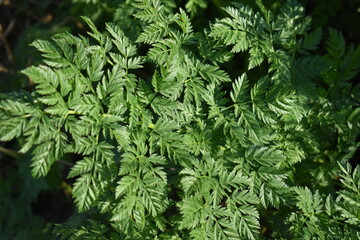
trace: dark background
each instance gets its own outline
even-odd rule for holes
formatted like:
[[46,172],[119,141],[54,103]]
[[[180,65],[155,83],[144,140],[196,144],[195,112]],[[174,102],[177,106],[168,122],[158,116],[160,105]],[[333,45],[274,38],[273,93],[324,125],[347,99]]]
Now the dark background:
[[[98,25],[100,29],[106,21],[116,21],[116,6],[126,1],[107,0],[100,4],[92,4],[90,0],[0,0],[0,93],[22,89],[31,90],[32,86],[27,79],[19,72],[28,66],[39,63],[41,59],[38,53],[29,44],[36,39],[48,39],[53,35],[60,32],[67,31],[74,33],[84,33],[86,30],[80,16],[85,15],[91,17]],[[66,221],[75,210],[70,194],[72,182],[66,179],[66,175],[70,167],[68,161],[58,161],[46,178],[34,179],[30,176],[29,165],[31,156],[20,154],[15,150],[19,148],[22,140],[0,143],[0,239],[55,239],[51,233],[54,223],[61,223]],[[343,34],[347,42],[356,45],[360,44],[360,2],[356,0],[302,0],[301,3],[305,6],[306,14],[312,16],[314,28],[321,27],[325,33],[327,28],[331,27],[340,30]],[[221,17],[225,14],[219,7],[227,4],[232,1],[224,1],[214,0],[208,2],[207,9],[199,9],[197,15],[193,20],[195,30],[200,30],[208,25],[208,20],[212,21],[217,17]],[[276,10],[284,1],[279,0],[269,1],[263,0],[264,4],[271,9]],[[354,165],[360,157],[359,150],[351,161]],[[254,6],[253,0],[245,0],[240,2]],[[176,1],[177,5],[184,8],[186,1]],[[73,159],[77,156],[66,156]],[[359,83],[359,79],[354,79],[355,82]]]

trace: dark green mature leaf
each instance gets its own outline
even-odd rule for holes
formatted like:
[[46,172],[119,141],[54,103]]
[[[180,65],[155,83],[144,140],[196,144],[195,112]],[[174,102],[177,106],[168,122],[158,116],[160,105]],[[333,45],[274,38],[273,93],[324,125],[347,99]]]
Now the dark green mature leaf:
[[[45,177],[53,167],[57,171],[67,171],[68,178],[75,181],[71,193],[79,213],[80,223],[57,226],[59,239],[233,239],[359,239],[360,228],[359,167],[347,163],[359,146],[359,88],[352,79],[360,70],[360,47],[346,46],[345,39],[341,33],[331,28],[324,47],[321,28],[310,31],[310,18],[306,16],[304,8],[292,0],[272,5],[273,11],[268,10],[260,0],[255,1],[256,9],[236,3],[224,8],[225,17],[217,19],[201,32],[197,31],[202,24],[195,20],[195,13],[207,5],[204,0],[185,1],[184,6],[194,20],[194,26],[184,10],[177,10],[175,1],[153,0],[125,1],[118,6],[121,22],[105,24],[105,28],[98,27],[87,17],[83,18],[90,30],[86,36],[76,37],[69,33],[56,34],[50,41],[38,40],[32,44],[43,54],[43,64],[26,68],[23,72],[35,87],[33,93],[0,94],[0,141],[19,139],[22,153],[31,152],[32,176]],[[209,6],[218,6],[220,2],[214,1]],[[90,220],[82,221],[80,215]]]
[[87,209],[88,211],[90,207],[92,207],[99,194],[98,186],[94,185],[93,177],[88,172],[77,179],[74,185],[73,194],[75,201],[76,204],[80,212],[86,211]]

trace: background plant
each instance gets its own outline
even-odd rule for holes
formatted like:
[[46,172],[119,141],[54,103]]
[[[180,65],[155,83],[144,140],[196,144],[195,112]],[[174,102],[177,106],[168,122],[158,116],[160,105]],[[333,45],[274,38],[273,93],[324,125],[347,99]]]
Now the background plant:
[[[98,29],[89,18],[83,18],[91,31],[85,36],[62,33],[55,35],[50,41],[38,40],[31,44],[42,53],[44,59],[41,65],[28,67],[23,71],[34,84],[35,90],[31,92],[20,91],[2,95],[0,129],[2,142],[21,137],[20,152],[30,152],[32,175],[38,177],[48,175],[50,171],[65,173],[68,168],[54,163],[60,161],[72,166],[67,174],[70,182],[75,181],[72,188],[66,185],[74,198],[79,214],[74,214],[67,224],[59,225],[54,232],[62,239],[171,239],[256,239],[260,238],[293,239],[357,239],[359,217],[359,170],[347,163],[358,147],[359,119],[359,88],[352,80],[359,71],[359,47],[346,46],[344,36],[336,30],[311,29],[311,19],[305,15],[304,9],[294,1],[288,1],[270,12],[259,0],[253,8],[236,3],[224,9],[224,17],[215,20],[203,31],[195,30],[185,11],[158,1],[138,1],[131,6],[127,1],[117,11],[128,12],[127,24],[106,23],[104,31]],[[199,10],[188,10],[190,16]]]

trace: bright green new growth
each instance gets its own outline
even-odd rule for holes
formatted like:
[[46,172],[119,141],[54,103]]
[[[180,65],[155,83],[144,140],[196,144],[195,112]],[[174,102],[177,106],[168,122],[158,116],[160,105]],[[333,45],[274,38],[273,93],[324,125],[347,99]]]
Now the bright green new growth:
[[[137,0],[134,4],[136,11],[135,16],[142,24],[143,29],[135,41],[129,39],[117,25],[108,22],[105,32],[100,32],[88,17],[83,18],[90,28],[89,38],[65,33],[54,36],[52,41],[37,40],[32,44],[43,54],[44,62],[41,66],[31,66],[23,71],[36,86],[33,93],[23,91],[4,95],[0,105],[0,140],[5,141],[21,137],[25,139],[20,152],[32,152],[32,173],[34,177],[46,176],[53,164],[67,154],[74,153],[83,156],[70,170],[68,178],[76,178],[72,193],[79,212],[94,211],[102,214],[102,220],[91,220],[79,227],[68,225],[58,226],[57,233],[64,239],[259,239],[264,227],[261,216],[272,213],[279,223],[271,225],[271,237],[275,239],[360,239],[360,168],[352,169],[347,161],[360,144],[356,141],[360,128],[359,87],[349,82],[360,70],[360,47],[346,46],[342,34],[331,28],[326,36],[326,53],[322,55],[313,54],[321,42],[323,32],[319,29],[309,32],[311,19],[304,16],[304,9],[293,0],[289,0],[276,14],[269,12],[258,0],[259,12],[237,3],[225,8],[228,17],[216,20],[203,32],[194,32],[190,19],[181,8],[176,14],[169,14],[159,0]],[[225,65],[243,52],[248,53],[248,69],[265,69],[262,77],[252,78],[242,71],[230,77]],[[327,185],[336,183],[339,175],[341,184],[338,191],[327,189]],[[297,174],[305,171],[309,185],[303,184]],[[137,49],[149,47],[146,56],[139,55]],[[189,5],[203,1],[189,1]],[[149,76],[149,66],[153,69]]]

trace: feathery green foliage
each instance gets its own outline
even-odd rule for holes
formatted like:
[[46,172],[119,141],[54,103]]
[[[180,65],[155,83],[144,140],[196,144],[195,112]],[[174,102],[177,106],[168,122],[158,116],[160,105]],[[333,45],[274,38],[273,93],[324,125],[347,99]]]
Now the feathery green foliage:
[[[360,131],[359,86],[349,81],[360,71],[360,47],[347,46],[341,33],[333,29],[323,31],[319,29],[311,30],[311,19],[305,15],[303,7],[294,0],[289,0],[276,12],[270,12],[257,0],[258,10],[236,3],[225,8],[226,17],[218,19],[202,32],[195,32],[188,15],[182,8],[173,12],[158,0],[136,0],[133,4],[133,11],[140,31],[128,37],[120,25],[107,22],[105,31],[101,32],[87,16],[83,18],[90,30],[87,36],[75,36],[69,33],[56,34],[51,41],[37,40],[32,44],[44,57],[43,65],[27,67],[23,72],[34,84],[34,91],[5,94],[0,103],[0,141],[7,141],[20,137],[25,139],[20,152],[31,152],[32,176],[38,177],[46,176],[55,162],[70,154],[78,154],[82,159],[75,162],[68,175],[68,179],[76,179],[71,193],[79,212],[96,212],[98,219],[90,219],[80,225],[70,222],[57,228],[56,233],[63,239],[258,239],[262,238],[287,239],[359,239],[360,207],[360,167],[353,168],[347,162],[360,144],[356,141]],[[247,71],[231,76],[226,70],[226,64],[234,60],[238,55],[247,56]],[[192,17],[196,12],[194,5],[203,6],[206,1],[187,1],[186,8]],[[263,74],[252,78],[250,72],[260,68],[265,69]],[[324,41],[326,47],[321,55],[317,50]]]

